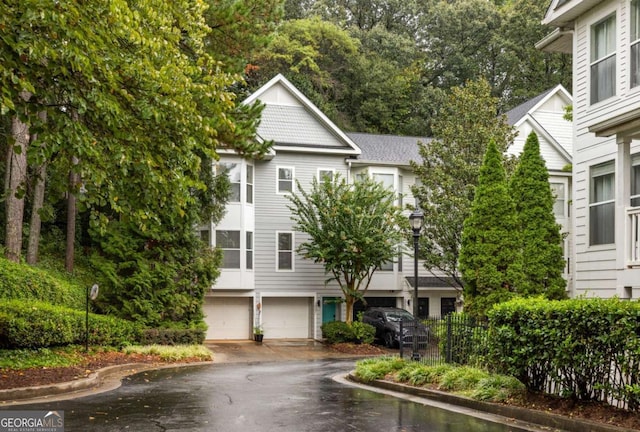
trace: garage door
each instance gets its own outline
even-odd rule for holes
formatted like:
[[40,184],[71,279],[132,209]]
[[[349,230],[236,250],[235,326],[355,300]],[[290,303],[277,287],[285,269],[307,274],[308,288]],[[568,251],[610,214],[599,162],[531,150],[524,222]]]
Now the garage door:
[[208,326],[206,339],[250,339],[252,331],[251,324],[252,320],[251,313],[252,299],[244,297],[205,297],[204,309],[205,321]]
[[265,337],[269,339],[286,338],[309,338],[310,307],[311,301],[309,298],[275,298],[263,297],[262,306],[262,319]]

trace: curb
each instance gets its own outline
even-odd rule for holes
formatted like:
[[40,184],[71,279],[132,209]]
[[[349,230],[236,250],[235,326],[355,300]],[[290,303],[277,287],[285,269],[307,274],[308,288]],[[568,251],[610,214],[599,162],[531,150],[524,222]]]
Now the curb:
[[193,362],[191,363],[171,363],[165,364],[133,363],[110,366],[97,370],[86,377],[71,381],[40,386],[24,387],[0,390],[0,406],[6,406],[14,404],[21,404],[35,402],[41,399],[54,400],[56,396],[68,396],[79,397],[78,393],[90,391],[97,392],[112,390],[120,386],[124,377],[151,370],[189,366],[196,366],[206,364],[210,364],[214,362]]
[[381,380],[376,380],[372,382],[365,382],[357,377],[352,373],[348,373],[347,379],[357,383],[433,400],[439,402],[463,407],[509,418],[515,418],[522,421],[545,427],[563,430],[569,432],[634,432],[635,430],[595,422],[588,420],[570,418],[561,415],[512,406],[480,401],[440,391],[409,386],[404,384]]

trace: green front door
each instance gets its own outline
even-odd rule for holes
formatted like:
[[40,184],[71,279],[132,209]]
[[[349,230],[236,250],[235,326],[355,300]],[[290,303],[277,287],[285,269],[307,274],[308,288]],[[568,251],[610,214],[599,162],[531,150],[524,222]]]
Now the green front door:
[[338,303],[335,301],[339,298],[335,297],[322,297],[322,323],[331,322],[337,320],[337,311]]

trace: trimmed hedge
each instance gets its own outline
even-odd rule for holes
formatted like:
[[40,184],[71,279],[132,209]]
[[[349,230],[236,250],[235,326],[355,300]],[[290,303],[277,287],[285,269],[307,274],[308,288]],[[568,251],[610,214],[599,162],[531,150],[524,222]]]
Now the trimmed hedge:
[[495,306],[489,313],[491,326],[490,351],[491,362],[499,371],[516,377],[532,391],[544,391],[554,387],[556,393],[562,396],[580,400],[623,401],[622,405],[631,410],[638,410],[640,406],[640,303],[610,299],[578,299],[559,301],[549,301],[541,299],[518,299]]
[[355,321],[350,324],[341,321],[325,322],[321,327],[323,336],[329,344],[342,343],[360,343],[369,344],[373,343],[375,336],[375,328],[371,325],[359,321]]
[[159,328],[147,329],[143,330],[139,342],[143,345],[198,345],[204,343],[206,330],[204,325],[195,328],[187,329]]
[[86,289],[79,286],[51,276],[46,272],[30,266],[14,263],[0,257],[0,299],[13,299],[34,300],[46,302],[75,309],[84,309],[86,302]]
[[[86,343],[86,312],[36,301],[27,303],[21,300],[12,300],[8,301],[0,301],[0,348],[36,348]],[[121,346],[137,342],[140,337],[140,328],[135,323],[121,319],[109,316],[89,314],[89,343],[93,345]]]

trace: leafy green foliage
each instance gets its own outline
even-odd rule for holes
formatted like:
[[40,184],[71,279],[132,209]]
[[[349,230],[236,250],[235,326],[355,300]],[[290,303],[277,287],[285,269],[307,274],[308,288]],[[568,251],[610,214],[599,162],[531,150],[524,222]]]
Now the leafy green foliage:
[[201,344],[205,341],[206,327],[203,323],[193,325],[189,328],[162,328],[144,329],[141,333],[139,340],[139,343],[145,345],[161,345],[165,346],[184,345],[194,345]]
[[534,131],[527,138],[521,158],[517,168],[510,181],[510,192],[515,204],[522,241],[522,251],[524,280],[517,290],[521,295],[542,295],[551,299],[561,299],[566,297],[565,291],[566,281],[561,275],[565,264],[562,249],[562,236],[553,211],[554,198],[550,189],[548,172],[540,152],[538,139]]
[[526,391],[525,385],[514,377],[503,375],[495,375],[493,374],[485,378],[480,379],[471,393],[471,397],[477,400],[494,402],[499,403],[505,403],[515,398],[519,398],[523,397]]
[[[53,305],[38,301],[26,303],[19,300],[0,301],[0,348],[37,348],[77,344],[83,344],[86,339],[86,312]],[[139,337],[140,328],[137,324],[127,321],[112,317],[90,314],[89,321],[89,344],[112,346],[120,346],[135,342]]]
[[514,137],[513,129],[506,123],[505,117],[496,117],[498,100],[490,95],[490,87],[486,81],[475,81],[454,89],[433,124],[433,140],[420,145],[421,164],[411,163],[418,180],[412,190],[425,215],[426,222],[420,240],[420,255],[426,269],[434,269],[439,274],[444,274],[443,281],[460,290],[464,281],[460,278],[459,262],[464,220],[469,216],[476,191],[481,164],[489,141],[495,142],[499,151],[503,152]]
[[551,380],[562,396],[582,400],[601,400],[611,397],[627,402],[629,409],[636,410],[640,408],[637,388],[640,378],[640,304],[613,299],[577,299],[558,301],[528,298],[515,300],[497,305],[489,313],[493,336],[490,340],[491,362],[499,371],[519,378],[530,390],[543,391]]
[[463,312],[457,312],[447,315],[445,318],[431,324],[430,327],[437,338],[440,355],[443,360],[453,364],[468,365],[481,365],[485,364],[485,358],[487,350],[487,340],[489,336],[486,326],[468,314]]
[[203,361],[211,361],[213,358],[213,353],[207,347],[200,345],[182,345],[168,346],[164,345],[158,345],[128,346],[123,348],[123,352],[127,354],[139,354],[159,356],[163,361],[176,361],[196,359]]
[[321,328],[323,336],[329,344],[344,343],[358,343],[369,344],[373,343],[375,335],[375,327],[363,322],[357,321],[350,323],[339,321],[335,321],[322,324]]
[[354,302],[362,297],[368,288],[372,276],[383,263],[394,261],[405,239],[403,229],[408,223],[407,218],[402,215],[402,210],[395,205],[396,194],[367,175],[350,185],[340,174],[329,180],[319,181],[314,178],[309,192],[305,191],[299,183],[297,189],[299,193],[290,195],[292,219],[295,223],[295,229],[308,235],[308,239],[301,243],[298,250],[304,257],[322,265],[329,277],[327,282],[334,281],[338,283],[345,297],[347,313],[346,322],[352,323],[352,309]]
[[484,316],[493,304],[507,300],[514,296],[523,283],[521,240],[515,207],[509,193],[501,155],[495,143],[490,141],[480,172],[478,185],[469,217],[464,222],[460,255],[460,270],[465,283],[465,311],[476,316]]
[[488,378],[489,374],[484,370],[474,368],[467,366],[461,366],[452,369],[443,374],[440,383],[440,389],[451,391],[467,391],[476,387],[481,380]]
[[86,287],[51,276],[48,272],[25,265],[15,263],[0,257],[0,300],[20,299],[27,302],[35,300],[82,310],[86,307]]
[[402,358],[395,356],[391,357],[382,357],[374,359],[361,361],[357,363],[356,370],[356,376],[365,382],[370,382],[375,380],[384,378],[388,374],[399,370],[403,368],[406,362]]

